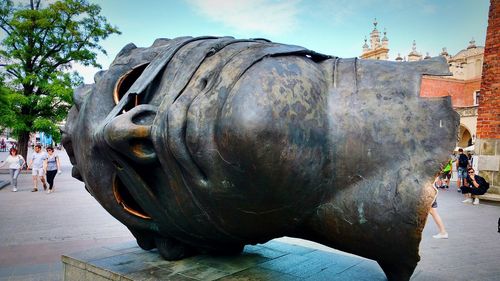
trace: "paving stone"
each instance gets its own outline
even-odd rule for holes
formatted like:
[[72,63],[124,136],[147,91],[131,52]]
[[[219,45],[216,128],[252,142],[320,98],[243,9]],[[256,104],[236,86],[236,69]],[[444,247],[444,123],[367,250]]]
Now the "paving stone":
[[[133,280],[134,274],[152,272],[150,279],[166,274],[170,280],[190,281],[219,274],[232,274],[218,280],[350,280],[341,278],[353,278],[361,280],[367,276],[373,276],[374,280],[384,275],[379,266],[373,261],[298,239],[282,238],[264,244],[246,245],[241,261],[231,257],[218,257],[213,260],[204,255],[174,262],[163,261],[157,251],[145,251],[139,248],[127,228],[106,212],[85,190],[83,184],[70,176],[71,166],[66,154],[60,154],[64,173],[56,176],[56,193],[30,192],[32,183],[30,174],[21,174],[19,178],[19,192],[15,193],[6,188],[0,190],[0,281],[11,280],[62,280],[61,254],[78,255],[79,259],[97,261],[119,254],[127,255],[129,263],[115,264],[114,269],[121,272],[120,281]],[[498,280],[500,265],[500,235],[497,231],[497,225],[500,214],[500,203],[483,201],[477,206],[460,203],[463,199],[453,183],[448,191],[440,191],[438,198],[438,210],[450,235],[449,239],[440,240],[431,238],[437,232],[437,228],[430,217],[424,229],[420,246],[421,259],[411,280],[416,281],[434,280],[481,281]],[[94,270],[90,273],[100,272],[97,278],[117,277],[107,271]],[[9,174],[0,174],[0,180],[9,181]],[[137,269],[146,266],[133,274],[130,269]],[[0,159],[8,155],[0,153]]]
[[272,270],[264,268],[251,268],[223,278],[222,278],[217,281],[271,281],[269,280],[276,281],[301,281],[302,278],[291,275],[285,273]]
[[162,281],[166,280],[171,281],[195,281],[196,279],[191,278],[184,276],[180,274],[172,274],[171,272],[162,270],[162,269],[151,268],[151,269],[146,270],[133,273],[122,276],[122,281],[139,281],[137,280],[144,281]]
[[270,260],[269,258],[262,256],[258,254],[244,252],[240,255],[236,256],[204,256],[198,260],[198,263],[211,267],[230,274],[247,269],[256,265]]

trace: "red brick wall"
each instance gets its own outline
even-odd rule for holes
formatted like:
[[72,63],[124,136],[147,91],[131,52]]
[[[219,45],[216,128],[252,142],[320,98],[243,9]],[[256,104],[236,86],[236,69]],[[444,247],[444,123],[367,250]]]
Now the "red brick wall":
[[480,103],[478,109],[477,134],[478,138],[487,139],[487,138],[500,139],[500,0],[490,0],[489,16],[486,37],[482,77]]
[[466,81],[449,78],[442,77],[428,76],[424,76],[422,80],[421,87],[421,91],[420,95],[423,97],[438,97],[451,96],[452,102],[453,107],[459,107],[474,106],[474,97],[473,93],[480,89],[480,79],[475,79]]

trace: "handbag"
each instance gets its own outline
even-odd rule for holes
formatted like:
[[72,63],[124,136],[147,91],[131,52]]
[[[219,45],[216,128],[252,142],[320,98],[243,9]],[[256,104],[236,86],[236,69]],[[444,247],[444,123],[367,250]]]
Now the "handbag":
[[18,160],[20,168],[22,169],[24,168],[24,164],[25,164],[23,159],[19,154],[18,156]]

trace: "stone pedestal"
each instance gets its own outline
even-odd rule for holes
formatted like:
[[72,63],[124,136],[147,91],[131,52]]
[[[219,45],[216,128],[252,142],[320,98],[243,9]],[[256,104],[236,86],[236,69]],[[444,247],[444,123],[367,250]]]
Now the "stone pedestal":
[[157,251],[145,251],[141,249],[133,242],[94,249],[83,252],[62,256],[64,275],[64,281],[91,281],[168,280],[242,280],[334,280],[386,280],[386,277],[376,262],[334,250],[326,251],[280,242],[274,240],[265,244],[252,246],[246,246],[244,251],[241,255],[233,256],[211,256],[201,255],[174,262],[165,261],[158,255]]

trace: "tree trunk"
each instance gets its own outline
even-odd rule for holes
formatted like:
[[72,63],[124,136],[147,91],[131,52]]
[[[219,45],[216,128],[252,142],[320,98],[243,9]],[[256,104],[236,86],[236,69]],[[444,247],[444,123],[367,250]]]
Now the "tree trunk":
[[19,133],[18,138],[18,145],[17,150],[18,148],[18,154],[22,155],[28,164],[29,162],[27,158],[28,148],[30,133],[31,132],[23,131]]

